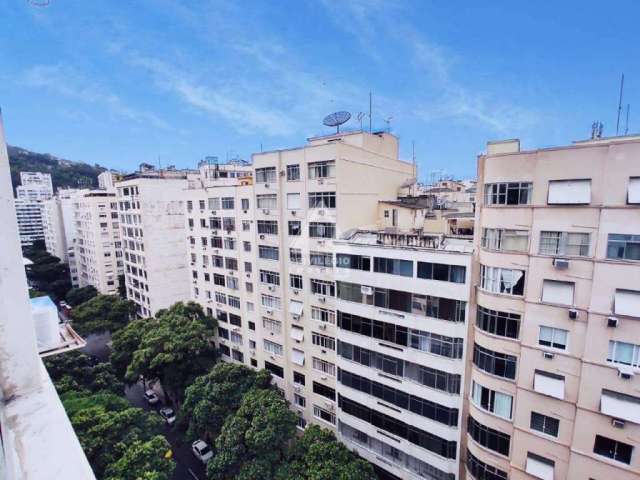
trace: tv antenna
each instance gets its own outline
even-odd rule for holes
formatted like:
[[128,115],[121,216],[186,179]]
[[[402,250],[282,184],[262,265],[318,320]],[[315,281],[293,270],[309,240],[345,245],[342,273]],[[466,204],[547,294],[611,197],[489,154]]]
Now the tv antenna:
[[360,129],[362,132],[363,128],[363,120],[366,116],[366,114],[362,112],[359,112],[357,116],[357,119],[360,123]]
[[625,135],[628,135],[629,127],[630,108],[630,104],[627,104],[626,114],[625,131]]
[[340,125],[345,124],[351,117],[351,113],[344,111],[339,111],[326,116],[323,120],[323,124],[326,126],[334,127],[338,128],[336,133],[340,133]]
[[622,106],[623,95],[624,83],[624,73],[622,73],[621,78],[619,96],[619,103],[617,113],[616,132],[616,136],[619,136],[620,119],[623,107]]

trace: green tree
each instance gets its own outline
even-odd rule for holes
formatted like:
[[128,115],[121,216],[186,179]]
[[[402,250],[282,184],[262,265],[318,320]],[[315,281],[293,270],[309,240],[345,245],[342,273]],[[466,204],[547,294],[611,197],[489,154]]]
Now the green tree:
[[124,300],[115,295],[98,295],[83,303],[74,308],[71,313],[71,317],[74,329],[81,335],[85,335],[93,333],[98,333],[109,332],[113,333],[122,328],[129,322],[130,318],[134,315],[136,307],[134,302],[128,300]]
[[280,466],[275,476],[276,480],[286,480],[294,478],[298,480],[373,480],[377,478],[370,463],[349,450],[346,446],[338,442],[333,433],[316,425],[312,425],[307,427],[303,435],[293,442],[286,453],[284,462]]
[[155,319],[149,319],[138,347],[134,352],[125,377],[127,382],[135,382],[141,376],[148,380],[159,380],[165,392],[173,404],[177,406],[182,402],[185,389],[196,377],[209,371],[215,362],[216,352],[213,340],[215,320],[204,313],[201,306],[193,302],[186,303],[177,303],[169,309],[157,312]]
[[269,372],[262,370],[257,372],[242,365],[220,362],[208,374],[199,377],[186,389],[184,402],[181,409],[181,424],[188,425],[187,434],[188,438],[201,438],[212,443],[219,434],[226,419],[237,410],[245,393],[253,388],[266,388],[270,385],[271,379]]
[[[140,344],[144,333],[151,323],[148,319],[136,319],[131,321],[124,327],[116,332],[112,336],[112,344],[111,348],[110,361],[118,377],[124,380],[128,366],[132,363],[133,358],[133,354],[137,349]],[[134,384],[138,379],[133,379]]]
[[116,461],[107,467],[105,473],[105,480],[169,480],[175,467],[175,463],[167,455],[171,448],[166,439],[162,436],[158,435],[147,441],[136,440],[130,444],[124,454]]
[[215,456],[208,462],[207,473],[209,480],[248,480],[258,478],[265,480],[273,479],[287,444],[294,436],[297,416],[288,408],[287,402],[276,389],[253,389],[245,394],[238,410],[225,421],[223,428],[215,443]]
[[70,418],[83,410],[91,408],[97,408],[101,411],[122,411],[130,407],[128,401],[123,397],[106,391],[102,391],[95,393],[89,393],[86,391],[69,391],[60,395],[63,404],[66,412]]
[[65,299],[67,303],[71,306],[76,306],[81,304],[89,300],[98,295],[97,289],[93,285],[89,285],[84,287],[78,288],[73,288],[66,293]]
[[121,395],[124,390],[124,385],[118,378],[110,363],[97,363],[89,356],[78,351],[50,357],[45,359],[45,365],[49,374],[53,381],[59,394],[74,391],[85,391],[91,393],[106,391]]
[[51,255],[47,252],[43,241],[38,240],[24,249],[24,255],[34,263],[26,267],[27,278],[34,289],[41,291],[50,296],[56,302],[63,298],[67,291],[71,288],[69,268],[67,264],[61,262],[59,258]]

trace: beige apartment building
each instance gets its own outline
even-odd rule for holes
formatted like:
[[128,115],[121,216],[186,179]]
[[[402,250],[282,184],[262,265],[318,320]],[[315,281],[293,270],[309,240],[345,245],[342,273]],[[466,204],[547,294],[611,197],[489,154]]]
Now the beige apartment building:
[[474,342],[469,379],[466,460],[468,479],[553,479],[636,480],[640,478],[640,231],[640,137],[619,137],[578,142],[566,147],[521,151],[518,140],[490,143],[486,154],[479,156],[474,282],[477,311],[471,336]]

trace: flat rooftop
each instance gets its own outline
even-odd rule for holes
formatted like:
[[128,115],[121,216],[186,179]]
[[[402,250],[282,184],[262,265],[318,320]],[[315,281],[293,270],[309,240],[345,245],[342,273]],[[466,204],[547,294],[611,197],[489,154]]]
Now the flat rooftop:
[[345,243],[357,245],[406,249],[433,250],[469,254],[473,253],[473,243],[471,239],[448,236],[443,234],[427,233],[416,231],[404,231],[392,228],[376,230],[352,230],[347,232],[339,239],[335,240],[335,243]]

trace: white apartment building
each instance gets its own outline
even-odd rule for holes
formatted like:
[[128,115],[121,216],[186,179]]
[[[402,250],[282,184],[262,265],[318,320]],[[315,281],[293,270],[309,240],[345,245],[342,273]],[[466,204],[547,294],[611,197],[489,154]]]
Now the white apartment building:
[[124,271],[117,204],[115,193],[103,190],[94,190],[82,195],[78,195],[73,197],[73,208],[75,224],[74,262],[77,270],[78,286],[82,287],[92,285],[102,294],[116,294],[118,290],[118,277]]
[[21,185],[16,187],[16,198],[22,200],[28,200],[41,201],[49,199],[53,196],[53,189],[51,175],[47,173],[35,172],[20,172]]
[[68,189],[59,189],[54,197],[48,200],[43,201],[43,222],[45,242],[47,249],[49,253],[60,258],[63,262],[68,263],[70,254],[73,250],[73,246],[75,239],[75,222],[73,210],[73,201],[74,197],[83,195],[89,192],[89,190]]
[[534,478],[551,479],[594,479],[639,480],[640,472],[640,137],[621,137],[577,142],[570,146],[522,151],[517,140],[491,143],[478,161],[478,188],[475,247],[477,302],[470,373],[468,431],[466,459],[468,478],[497,480]]
[[21,185],[16,187],[16,199],[14,203],[17,217],[19,232],[22,246],[28,246],[37,240],[45,240],[43,202],[52,198],[53,194],[52,182],[50,174],[37,172],[20,172],[21,181]]
[[189,275],[187,256],[185,217],[185,191],[187,187],[186,172],[145,170],[141,172],[123,177],[122,181],[116,183],[117,198],[120,224],[127,298],[138,304],[138,315],[142,317],[153,316],[158,309],[166,308],[179,301],[184,301],[190,298]]

